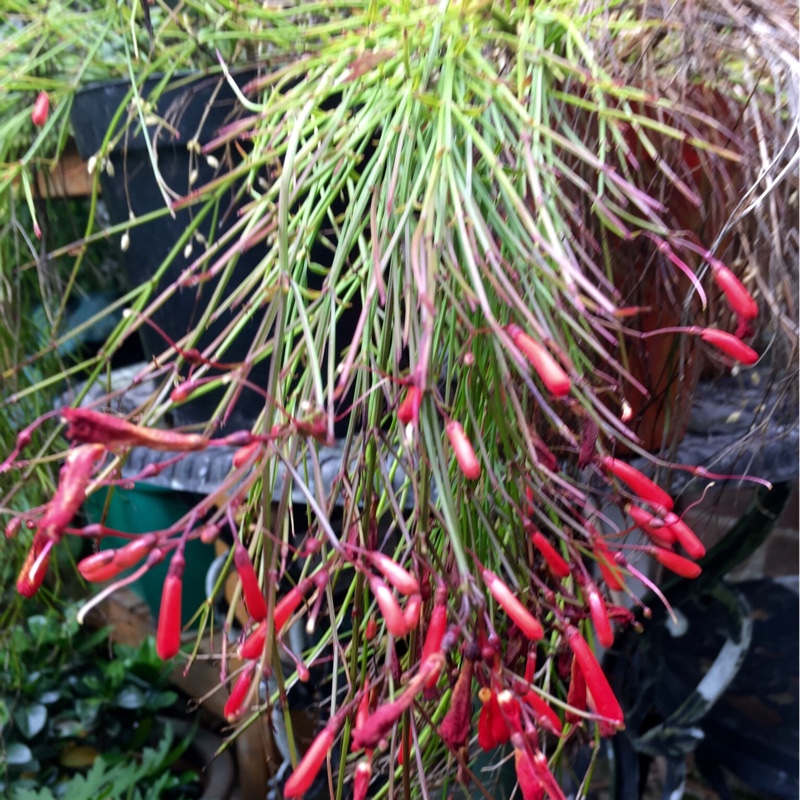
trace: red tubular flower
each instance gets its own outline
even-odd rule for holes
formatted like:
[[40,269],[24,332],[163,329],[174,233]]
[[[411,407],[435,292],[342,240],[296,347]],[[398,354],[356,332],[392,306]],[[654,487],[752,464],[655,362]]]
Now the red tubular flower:
[[77,567],[83,578],[90,582],[104,582],[113,578],[120,574],[122,570],[115,562],[116,551],[112,550],[104,550],[86,557],[77,563]]
[[[276,604],[273,616],[275,634],[279,634],[303,600],[306,593],[314,583],[310,578],[305,578],[294,587]],[[267,620],[264,620],[242,644],[239,649],[240,657],[246,659],[255,659],[260,657],[263,651],[267,633]]]
[[591,618],[594,626],[598,641],[603,647],[608,648],[612,646],[614,641],[614,634],[609,619],[605,603],[597,587],[592,584],[587,584],[584,590],[589,608]]
[[377,747],[395,725],[403,713],[413,704],[415,696],[420,692],[425,683],[434,672],[438,674],[444,666],[444,656],[440,653],[436,653],[428,658],[421,664],[418,672],[409,682],[403,692],[393,701],[378,707],[362,725],[353,728],[353,742],[356,749],[369,749]]
[[27,598],[34,596],[39,589],[45,577],[49,564],[50,556],[55,542],[38,531],[34,537],[30,548],[17,579],[16,585],[18,593]]
[[515,765],[517,777],[522,795],[523,800],[543,800],[545,792],[542,784],[537,776],[532,760],[526,748],[515,747]]
[[136,425],[117,417],[85,408],[66,408],[61,411],[61,415],[68,423],[66,434],[67,438],[82,443],[101,445],[108,449],[127,448],[140,446],[159,451],[178,452],[186,452],[206,449],[209,440],[202,435],[182,433]]
[[6,524],[4,532],[7,539],[15,539],[21,527],[22,521],[21,517],[14,517]]
[[369,552],[366,557],[372,565],[381,572],[386,580],[399,592],[404,595],[409,596],[420,593],[420,588],[419,581],[404,568],[388,556],[379,552]]
[[415,386],[410,386],[403,400],[397,410],[397,417],[403,426],[406,426],[410,423],[417,424],[419,419],[419,415],[422,399],[422,394],[419,388]]
[[601,466],[619,480],[624,483],[638,496],[647,502],[671,511],[675,503],[670,495],[642,473],[624,461],[608,456],[600,456],[600,462]]
[[511,324],[506,327],[506,331],[537,373],[547,389],[555,397],[562,397],[570,393],[571,386],[570,378],[553,357],[548,350],[525,333],[517,325]]
[[671,545],[675,540],[675,535],[671,528],[662,520],[642,508],[627,503],[624,509],[626,513],[643,532],[657,544],[662,545]]
[[563,735],[563,726],[561,721],[556,713],[542,697],[532,690],[522,696],[522,700],[533,712],[537,722],[541,727],[557,736]]
[[465,745],[469,737],[471,727],[472,707],[472,685],[474,664],[473,660],[465,657],[457,680],[450,699],[450,706],[440,726],[440,735],[444,743],[452,750],[457,750]]
[[496,574],[485,568],[481,571],[483,579],[496,601],[526,636],[533,641],[541,640],[544,635],[542,626],[514,595],[506,584],[501,581]]
[[353,800],[365,800],[372,775],[371,761],[367,758],[359,762],[354,773],[353,786]]
[[694,532],[676,514],[668,514],[665,519],[665,523],[668,525],[676,540],[683,548],[691,558],[696,559],[702,558],[706,552],[706,548]]
[[85,492],[96,464],[104,455],[104,449],[96,445],[76,447],[70,452],[60,473],[57,490],[40,520],[38,530],[46,537],[57,543],[62,537],[64,528],[68,525],[85,500]]
[[232,464],[235,469],[238,469],[249,463],[256,461],[263,451],[264,447],[260,441],[256,440],[236,450],[232,459]]
[[740,362],[748,366],[755,364],[758,360],[759,356],[757,352],[742,342],[739,338],[734,335],[718,329],[710,328],[701,329],[700,337],[703,341],[711,345]]
[[152,551],[158,540],[156,534],[146,534],[138,537],[117,550],[104,550],[86,557],[77,564],[78,569],[84,579],[90,582],[104,582],[115,578],[125,570],[133,566]]
[[[358,729],[363,728],[370,716],[371,695],[365,678],[364,686],[362,690],[362,695],[356,711],[353,728]],[[351,751],[354,752],[359,749],[353,741],[351,744]],[[373,750],[370,749],[365,752],[368,757],[372,756]]]
[[44,126],[48,119],[50,107],[50,100],[47,92],[41,91],[37,97],[31,115],[31,119],[34,125],[38,127]]
[[247,551],[237,538],[234,548],[234,564],[242,584],[242,591],[245,604],[250,615],[257,623],[263,620],[267,617],[267,603],[257,577],[254,567]]
[[243,706],[251,687],[255,670],[255,663],[249,663],[239,676],[231,691],[230,695],[224,707],[224,716],[227,721],[232,723],[239,719],[243,714],[245,710]]
[[759,312],[758,305],[745,287],[735,274],[726,266],[718,262],[712,262],[713,278],[725,295],[732,310],[745,321],[750,321],[756,318]]
[[[447,622],[447,607],[444,601],[439,602],[439,593],[437,592],[434,606],[430,618],[421,653],[421,663],[425,662],[430,656],[441,652],[443,638],[446,630]],[[436,685],[439,675],[438,671],[430,675],[425,685],[429,690]]]
[[591,694],[598,714],[603,717],[617,729],[622,729],[624,725],[624,716],[620,706],[597,660],[580,632],[573,625],[567,625],[566,632],[569,646],[572,651],[585,680],[587,689]]
[[[570,670],[570,681],[568,690],[567,701],[570,708],[580,711],[587,711],[586,683],[582,672],[579,667],[577,659],[573,658]],[[572,711],[568,710],[564,713],[566,721],[572,724],[579,724],[583,718]]]
[[679,576],[689,579],[693,579],[697,577],[701,574],[702,570],[698,564],[671,551],[656,547],[648,547],[647,552],[655,558],[663,566]]
[[300,798],[306,793],[313,783],[333,745],[338,728],[338,723],[331,721],[315,738],[292,774],[286,782],[282,796],[287,799],[294,798]]
[[570,574],[570,568],[568,564],[557,551],[542,533],[537,530],[533,534],[531,538],[534,545],[545,560],[552,573],[556,576],[562,578],[567,578]]
[[414,594],[409,598],[403,611],[403,616],[406,633],[416,628],[419,623],[422,602],[422,598],[420,594]]
[[520,734],[523,729],[520,704],[514,696],[509,690],[503,690],[496,695],[499,717],[504,724],[504,730],[500,726],[496,724],[495,731],[495,735],[499,742],[503,743],[509,739],[513,734]]
[[481,473],[481,467],[473,447],[466,435],[462,426],[459,422],[452,420],[446,424],[445,429],[456,457],[459,467],[466,478],[470,480],[479,480]]
[[486,753],[496,747],[498,743],[494,735],[492,718],[493,714],[490,704],[493,698],[496,704],[496,697],[489,687],[483,687],[479,692],[479,698],[482,704],[478,720],[478,744]]
[[397,600],[388,585],[381,579],[373,575],[369,579],[370,588],[376,599],[388,631],[397,638],[403,638],[408,632],[403,612]]
[[537,749],[531,760],[532,766],[535,774],[540,783],[551,800],[566,800],[565,796],[558,783],[550,771],[547,763],[547,759],[541,751]]
[[616,591],[624,591],[624,577],[619,567],[616,563],[605,542],[598,534],[592,541],[593,546],[597,559],[598,567],[609,589]]
[[180,647],[182,620],[182,581],[185,562],[181,551],[177,550],[173,556],[167,576],[164,581],[156,635],[156,651],[160,658],[165,661],[174,657],[179,651]]

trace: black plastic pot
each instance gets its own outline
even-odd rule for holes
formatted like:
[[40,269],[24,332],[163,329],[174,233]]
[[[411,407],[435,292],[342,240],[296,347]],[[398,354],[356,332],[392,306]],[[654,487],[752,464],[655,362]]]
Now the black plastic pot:
[[[224,167],[212,168],[205,157],[193,157],[185,144],[195,138],[201,146],[214,138],[221,127],[233,120],[240,108],[233,91],[222,77],[179,77],[151,100],[155,111],[168,125],[149,126],[145,135],[134,121],[110,154],[113,176],[104,170],[100,177],[104,200],[112,223],[118,224],[163,208],[165,203],[153,172],[147,146],[148,138],[157,153],[159,172],[169,188],[181,196],[215,178]],[[195,211],[190,207],[132,228],[123,261],[129,283],[134,287],[152,278],[182,236]],[[80,156],[87,159],[99,152],[112,120],[131,89],[128,81],[114,81],[88,86],[76,95],[70,116]],[[195,326],[218,283],[214,279],[193,288],[180,289],[153,316],[153,320],[175,341]],[[221,391],[185,403],[176,410],[175,423],[182,425],[207,423],[221,397]],[[215,241],[236,222],[238,210],[233,190],[220,201],[218,221],[213,231],[210,213],[197,229],[207,241]],[[249,427],[266,402],[262,395],[244,388],[225,429]],[[265,253],[264,244],[243,252],[227,285],[234,289],[257,265]],[[253,321],[226,352],[223,360],[228,363],[244,361],[258,326],[258,320]],[[180,251],[159,283],[159,289],[170,285],[201,252],[202,244],[196,240],[188,258]],[[347,347],[355,329],[360,309],[352,308],[337,327],[337,341]],[[162,352],[167,344],[157,332],[146,326],[140,329],[147,357]],[[230,314],[210,326],[196,345],[200,350],[215,339],[231,320]],[[266,384],[269,361],[261,361],[250,373],[249,380],[262,387]],[[321,246],[312,249],[311,260],[323,265],[330,264],[330,252]],[[141,91],[143,99],[153,98],[160,79],[155,77],[147,81]],[[322,290],[324,277],[309,273],[308,288]],[[251,71],[236,75],[237,84],[243,85],[256,74]],[[119,131],[128,115],[124,110]],[[197,171],[190,187],[191,170]]]

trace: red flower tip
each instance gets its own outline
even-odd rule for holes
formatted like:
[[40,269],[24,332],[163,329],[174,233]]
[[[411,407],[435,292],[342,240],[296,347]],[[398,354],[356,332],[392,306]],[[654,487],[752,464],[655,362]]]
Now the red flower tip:
[[420,593],[420,588],[419,581],[404,568],[388,556],[383,553],[377,552],[371,552],[367,554],[367,558],[373,566],[381,572],[386,580],[400,593],[409,596]]
[[671,551],[656,547],[650,547],[646,550],[661,564],[672,572],[682,577],[689,579],[697,578],[701,574],[702,570],[698,564]]
[[481,473],[481,466],[473,447],[466,435],[462,426],[459,422],[452,420],[445,425],[445,430],[455,454],[458,465],[465,477],[470,480],[479,480]]
[[162,590],[162,595],[156,637],[156,651],[160,658],[165,661],[171,659],[179,652],[181,636],[182,575],[177,575],[170,572],[165,579]]
[[593,540],[593,546],[597,559],[597,563],[601,573],[609,589],[616,591],[625,591],[624,578],[622,572],[615,561],[606,544],[598,534]]
[[517,777],[522,795],[523,800],[543,800],[545,793],[544,787],[538,778],[531,758],[526,749],[517,748],[515,750],[515,765]]
[[601,466],[619,480],[624,483],[640,498],[651,504],[662,507],[668,511],[672,510],[674,502],[670,495],[642,473],[624,461],[608,456],[600,456],[600,462]]
[[665,523],[668,525],[676,540],[683,548],[692,559],[700,559],[706,554],[706,548],[697,536],[680,517],[674,514],[668,514],[665,519]]
[[234,548],[234,564],[241,582],[244,601],[250,616],[258,623],[267,617],[267,603],[252,562],[247,551],[237,538]]
[[624,725],[624,716],[621,708],[599,664],[584,638],[574,626],[568,625],[566,631],[569,646],[573,653],[585,681],[587,689],[591,694],[597,713],[617,729],[622,729]]
[[16,585],[18,593],[27,598],[34,596],[41,586],[48,568],[51,552],[54,546],[55,542],[38,531],[34,536],[31,546],[18,576]]
[[[307,578],[302,580],[276,603],[273,615],[274,631],[279,634],[304,599],[305,594],[314,583],[311,579]],[[265,618],[242,644],[239,649],[240,657],[246,659],[256,659],[261,657],[266,640],[267,632],[267,621]]]
[[752,366],[758,361],[759,357],[758,353],[747,345],[734,335],[718,329],[710,328],[701,329],[700,336],[703,341],[711,345],[740,362],[748,366]]
[[417,627],[419,622],[422,603],[422,598],[420,594],[413,594],[408,600],[405,608],[403,612],[403,616],[406,633]]
[[[442,643],[446,629],[447,621],[447,606],[444,604],[435,604],[432,611],[421,653],[421,663],[425,663],[430,656],[441,653]],[[426,688],[430,689],[436,685],[439,675],[438,669],[436,672],[432,673],[426,682]]]
[[532,542],[545,560],[553,574],[561,578],[565,578],[569,576],[571,571],[568,564],[541,532],[535,531],[532,536]]
[[495,748],[498,744],[493,732],[492,717],[492,711],[490,707],[490,702],[493,697],[496,703],[496,698],[491,690],[487,687],[483,687],[479,692],[479,698],[482,704],[478,720],[478,743],[482,750],[487,752]]
[[570,669],[570,680],[567,697],[567,703],[569,708],[565,713],[565,717],[566,721],[572,724],[579,724],[583,719],[580,714],[575,713],[575,711],[587,711],[586,683],[583,674],[578,664],[578,660],[573,657]]
[[232,465],[236,470],[250,463],[254,463],[263,453],[264,447],[260,441],[256,440],[237,449],[232,458]]
[[370,760],[361,760],[356,768],[353,781],[353,800],[365,800],[372,775],[372,768]]
[[662,545],[671,545],[675,540],[675,535],[671,528],[665,524],[664,520],[658,518],[642,508],[627,503],[624,509],[638,527],[650,538],[657,544]]
[[255,669],[255,663],[249,663],[239,676],[224,707],[224,716],[227,721],[232,723],[239,719],[244,713],[244,703],[250,691]]
[[522,733],[523,729],[520,704],[514,696],[509,690],[503,690],[496,695],[496,702],[506,728],[506,735],[502,742],[508,741],[512,733],[517,734]]
[[742,320],[749,321],[755,319],[759,312],[758,305],[737,276],[727,267],[719,262],[712,262],[713,278],[726,297],[731,308]]
[[596,633],[598,641],[603,647],[608,648],[612,646],[614,641],[614,634],[609,619],[605,603],[602,597],[596,587],[587,588],[587,601],[589,606],[590,614]]
[[41,91],[37,97],[31,115],[31,119],[34,125],[38,127],[44,126],[48,119],[50,107],[50,100],[47,92]]
[[533,641],[537,641],[543,638],[544,632],[540,623],[523,605],[514,595],[506,584],[501,581],[496,574],[485,568],[481,571],[483,579],[496,601],[526,636]]
[[416,426],[419,419],[419,415],[422,399],[422,393],[419,388],[415,386],[410,386],[403,400],[397,410],[397,418],[404,427],[411,423]]
[[369,579],[370,589],[375,597],[384,620],[388,631],[397,638],[403,638],[408,632],[403,611],[388,585],[381,579],[373,575]]
[[21,527],[22,521],[21,517],[14,517],[5,525],[5,537],[8,539],[15,539]]
[[316,737],[290,777],[286,782],[283,793],[285,799],[300,798],[309,790],[333,746],[338,726],[335,722],[330,722]]
[[571,387],[570,379],[566,373],[545,347],[538,343],[514,324],[506,325],[506,331],[537,373],[551,395],[555,397],[562,397],[569,394]]
[[530,691],[522,696],[522,700],[533,712],[537,723],[544,729],[557,736],[563,735],[563,726],[559,717],[546,701],[533,691]]

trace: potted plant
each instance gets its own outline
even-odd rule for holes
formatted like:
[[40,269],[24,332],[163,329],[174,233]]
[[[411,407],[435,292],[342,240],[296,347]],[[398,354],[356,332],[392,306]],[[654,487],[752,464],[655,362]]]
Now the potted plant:
[[[128,797],[135,790],[141,798],[167,798],[219,797],[219,771],[232,773],[231,765],[224,761],[213,767],[210,774],[200,776],[218,745],[196,752],[207,735],[185,720],[185,701],[166,687],[167,670],[157,656],[152,638],[137,648],[116,645],[110,654],[107,630],[90,631],[77,625],[75,605],[39,610],[32,604],[23,607],[3,631],[4,666],[0,678],[0,712],[2,716],[3,794],[12,798],[81,798],[100,791],[109,797]],[[213,782],[217,795],[205,795],[203,786]]]
[[[200,610],[201,630],[219,630],[220,676],[229,686],[228,719],[246,724],[261,713],[282,721],[287,759],[282,795],[426,796],[482,780],[474,768],[478,751],[511,752],[523,797],[561,797],[560,763],[578,743],[599,743],[624,726],[624,714],[596,655],[634,615],[621,601],[635,578],[649,583],[653,563],[684,576],[698,575],[704,544],[674,511],[670,477],[688,471],[703,481],[726,479],[703,464],[675,464],[661,435],[645,442],[634,426],[657,390],[666,411],[647,422],[680,437],[682,409],[670,370],[691,389],[697,357],[721,370],[746,370],[766,352],[784,364],[792,269],[769,271],[757,254],[785,246],[757,233],[767,201],[787,211],[797,200],[783,183],[761,190],[760,141],[775,171],[788,172],[790,135],[780,105],[797,87],[790,67],[751,75],[744,53],[787,64],[791,36],[772,7],[758,7],[760,28],[720,9],[721,25],[704,23],[703,9],[680,3],[677,25],[635,5],[412,3],[197,9],[194,27],[170,10],[153,32],[155,54],[181,24],[186,48],[245,41],[264,70],[243,86],[231,72],[240,50],[220,54],[221,72],[242,111],[196,154],[218,164],[235,151],[239,166],[166,201],[163,212],[212,209],[226,191],[243,200],[230,236],[196,256],[157,298],[150,282],[126,296],[131,309],[92,366],[96,371],[127,336],[151,323],[163,299],[221,275],[237,284],[226,298],[217,291],[191,334],[173,342],[135,380],[154,380],[152,391],[129,418],[109,412],[118,396],[109,392],[95,408],[62,408],[66,457],[57,488],[42,509],[2,502],[35,532],[17,586],[32,595],[44,578],[46,561],[66,536],[127,536],[127,545],[84,557],[77,566],[85,579],[118,584],[166,561],[156,647],[164,659],[179,656],[186,543],[226,537],[249,619],[243,630],[234,626],[235,601],[220,627],[210,602]],[[143,469],[145,478],[192,454],[227,452],[231,469],[183,517],[158,530],[138,535],[73,519],[86,494],[118,479],[116,471],[135,448],[169,455]],[[312,743],[300,759],[286,706],[294,687],[313,678],[328,692]],[[225,391],[217,414],[193,432],[156,426],[172,406],[213,388]],[[218,431],[244,387],[260,397],[258,418],[247,428]],[[264,248],[258,262],[236,278],[232,263],[256,242]],[[27,428],[0,468],[9,473],[27,459]],[[240,361],[226,355],[252,318],[259,324]],[[702,84],[673,69],[675,54],[686,51]],[[200,341],[206,322],[226,315],[226,330],[211,342]],[[338,322],[355,308],[358,318],[343,342]],[[749,203],[726,188],[735,181],[748,188]],[[31,422],[31,430],[55,430],[49,417]],[[645,459],[640,469],[622,458],[623,452]],[[266,366],[263,383],[251,379],[259,363]],[[117,32],[132,53],[129,30]],[[137,220],[123,226],[132,241]]]

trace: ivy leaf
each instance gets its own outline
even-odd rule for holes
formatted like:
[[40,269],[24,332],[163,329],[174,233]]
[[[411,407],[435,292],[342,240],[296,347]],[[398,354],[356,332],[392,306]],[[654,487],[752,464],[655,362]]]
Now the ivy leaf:
[[31,739],[41,732],[47,723],[48,713],[46,708],[43,704],[34,702],[20,707],[14,713],[14,720],[18,729],[26,739]]
[[13,742],[6,749],[4,755],[4,760],[7,765],[22,766],[30,763],[33,759],[33,755],[29,747],[21,743]]
[[145,694],[142,690],[135,686],[127,686],[119,692],[114,700],[114,705],[118,707],[132,710],[140,708],[144,706],[146,698]]

